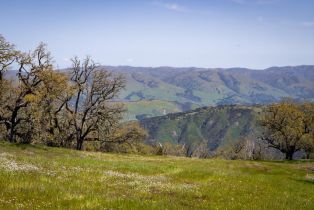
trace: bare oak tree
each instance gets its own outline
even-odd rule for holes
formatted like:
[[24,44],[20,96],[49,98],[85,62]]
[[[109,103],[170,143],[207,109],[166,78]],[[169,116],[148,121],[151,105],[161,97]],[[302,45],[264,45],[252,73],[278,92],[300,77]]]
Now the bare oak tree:
[[93,138],[97,139],[101,130],[106,129],[118,122],[121,116],[121,114],[124,110],[122,106],[112,103],[112,101],[124,87],[125,81],[121,75],[115,75],[112,73],[100,68],[90,57],[86,57],[82,62],[76,57],[72,61],[73,64],[71,70],[71,81],[75,90],[72,98],[66,104],[66,109],[70,115],[70,120],[71,132],[67,138],[70,139],[74,138],[76,141],[76,149],[81,151],[84,141],[88,138]]

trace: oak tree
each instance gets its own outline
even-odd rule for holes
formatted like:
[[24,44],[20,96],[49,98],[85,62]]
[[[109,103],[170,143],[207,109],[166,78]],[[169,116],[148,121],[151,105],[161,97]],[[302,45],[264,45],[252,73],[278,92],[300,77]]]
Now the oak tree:
[[307,128],[306,115],[303,111],[298,104],[290,100],[286,100],[279,103],[274,104],[270,105],[265,108],[260,120],[260,124],[264,129],[261,139],[267,142],[269,146],[278,150],[285,154],[285,158],[292,161],[294,153],[303,149],[305,144],[306,137],[310,131]]
[[70,128],[70,132],[67,138],[70,139],[74,138],[76,141],[76,149],[81,151],[84,141],[88,138],[98,138],[100,130],[105,128],[109,128],[117,123],[121,118],[124,108],[118,104],[112,103],[112,101],[124,87],[125,81],[122,75],[117,75],[103,69],[98,65],[89,57],[86,57],[82,62],[76,57],[72,59],[72,67],[70,70],[70,79],[74,89],[74,93],[70,100],[67,101],[66,108],[69,114]]
[[[14,65],[18,68],[17,73],[18,82],[8,81],[5,82],[6,87],[5,91],[1,94],[0,123],[4,124],[7,132],[6,137],[8,141],[12,142],[16,142],[16,137],[23,139],[32,127],[30,123],[30,119],[25,111],[35,96],[36,89],[39,87],[42,81],[41,74],[43,72],[51,69],[52,65],[51,63],[52,59],[49,52],[47,52],[45,44],[41,43],[33,52],[27,54],[25,53],[20,53],[15,59]],[[25,128],[29,130],[25,133]],[[23,125],[22,128],[18,126]]]

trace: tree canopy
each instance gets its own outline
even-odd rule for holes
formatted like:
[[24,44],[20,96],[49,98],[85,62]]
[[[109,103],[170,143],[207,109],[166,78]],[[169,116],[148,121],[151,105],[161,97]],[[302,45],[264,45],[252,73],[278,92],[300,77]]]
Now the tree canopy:
[[285,158],[291,160],[295,152],[302,150],[312,150],[311,146],[313,142],[313,119],[314,107],[312,103],[308,103],[300,104],[296,103],[291,100],[284,100],[282,102],[270,105],[265,108],[260,120],[260,125],[262,125],[264,129],[263,133],[261,138],[268,143],[269,147],[275,148],[285,154]]

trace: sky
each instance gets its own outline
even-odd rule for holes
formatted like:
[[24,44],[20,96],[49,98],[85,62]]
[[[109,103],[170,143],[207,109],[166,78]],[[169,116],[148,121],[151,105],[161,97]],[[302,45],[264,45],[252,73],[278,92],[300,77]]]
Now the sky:
[[154,66],[197,67],[244,67],[256,69],[263,69],[271,66],[308,65],[314,64],[314,0],[308,0],[144,0],[17,0],[0,0],[0,33],[9,41],[15,44],[19,50],[28,51],[35,48],[39,42],[46,42],[54,58],[55,65],[61,69],[70,65],[70,58],[77,56],[82,58],[87,55],[91,56],[95,61],[104,65]]

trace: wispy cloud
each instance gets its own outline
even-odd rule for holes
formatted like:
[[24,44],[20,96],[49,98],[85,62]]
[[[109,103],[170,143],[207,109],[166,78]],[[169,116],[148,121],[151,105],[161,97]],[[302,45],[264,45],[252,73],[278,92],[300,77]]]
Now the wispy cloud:
[[187,10],[188,9],[184,6],[176,3],[170,2],[172,3],[168,2],[155,1],[154,3],[153,1],[153,4],[164,8],[168,10],[179,12],[186,12]]
[[305,27],[314,27],[314,21],[304,21],[306,22],[302,22],[301,25]]

